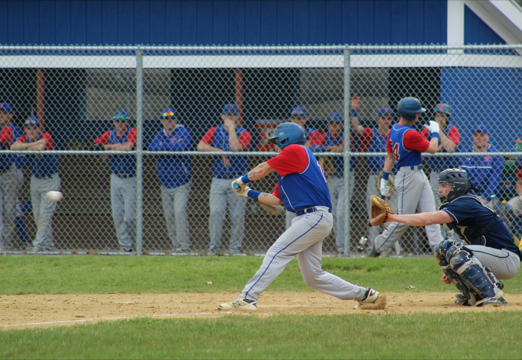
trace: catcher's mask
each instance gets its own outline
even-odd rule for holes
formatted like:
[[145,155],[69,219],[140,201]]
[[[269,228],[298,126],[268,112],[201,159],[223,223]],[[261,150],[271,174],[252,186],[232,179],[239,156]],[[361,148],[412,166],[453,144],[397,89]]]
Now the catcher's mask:
[[277,146],[281,149],[293,144],[299,144],[304,145],[306,142],[304,130],[300,125],[293,123],[284,123],[277,126],[272,137],[268,139],[269,142]]
[[438,183],[440,185],[453,185],[451,189],[446,196],[441,198],[444,202],[448,202],[459,196],[463,195],[467,193],[471,187],[471,184],[466,171],[459,169],[454,168],[452,169],[447,169],[443,171],[439,174]]

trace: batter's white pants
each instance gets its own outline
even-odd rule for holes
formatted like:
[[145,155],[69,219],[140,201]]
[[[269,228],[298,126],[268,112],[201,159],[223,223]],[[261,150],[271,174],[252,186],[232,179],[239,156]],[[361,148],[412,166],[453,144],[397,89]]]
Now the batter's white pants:
[[[345,241],[344,202],[344,178],[342,177],[329,175],[331,176],[327,176],[327,184],[330,194],[332,206],[332,212],[335,225],[335,232],[337,252],[344,255],[345,245]],[[289,229],[296,214],[286,210],[286,220],[285,218],[286,229]],[[350,192],[349,197],[351,201],[355,185],[355,177],[353,171],[350,174]]]
[[[417,212],[431,212],[435,211],[435,206],[433,194],[429,181],[423,171],[418,169],[412,170],[403,168],[397,173],[395,184],[397,190],[398,202],[398,214],[414,214]],[[398,223],[391,223],[385,231],[375,239],[375,248],[378,253],[387,252],[403,235],[409,227],[409,225]],[[425,226],[429,244],[432,249],[442,240],[440,229],[440,225],[436,224]]]
[[161,196],[163,209],[169,237],[175,250],[175,249],[180,248],[184,251],[190,250],[191,244],[189,237],[189,233],[187,209],[187,205],[191,188],[191,180],[188,183],[168,190],[165,186],[161,185]]
[[322,270],[321,260],[322,254],[322,243],[332,230],[333,224],[332,214],[323,206],[318,211],[296,217],[293,221],[292,226],[282,234],[270,248],[266,254],[261,267],[246,285],[242,293],[242,297],[257,301],[260,295],[284,269],[293,258],[297,256],[301,273],[306,284],[315,289],[344,300],[355,299],[361,301],[367,288],[352,284],[332,274]]
[[132,177],[123,179],[118,177],[115,173],[111,173],[111,197],[112,213],[117,236],[119,244],[125,249],[131,249],[135,241],[136,225],[136,177]]
[[56,173],[51,176],[40,179],[35,177],[34,174],[31,178],[30,187],[33,213],[35,222],[37,226],[37,233],[32,245],[37,246],[43,250],[54,250],[54,242],[52,226],[52,218],[56,209],[57,203],[56,201],[49,200],[45,194],[49,191],[59,191],[61,182],[59,175]]
[[221,251],[221,247],[223,226],[227,211],[227,203],[229,211],[231,223],[229,249],[230,253],[239,253],[243,241],[245,229],[245,215],[247,202],[248,198],[239,197],[230,185],[233,180],[213,178],[212,180],[210,194],[210,216],[209,218],[210,240],[209,250],[217,253]]

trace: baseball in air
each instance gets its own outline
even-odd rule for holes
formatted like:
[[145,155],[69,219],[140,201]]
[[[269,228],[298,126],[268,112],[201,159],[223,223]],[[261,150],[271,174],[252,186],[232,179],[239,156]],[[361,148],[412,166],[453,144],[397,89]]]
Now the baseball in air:
[[46,193],[46,197],[50,200],[55,201],[59,201],[63,199],[63,195],[61,192],[57,191],[49,191]]

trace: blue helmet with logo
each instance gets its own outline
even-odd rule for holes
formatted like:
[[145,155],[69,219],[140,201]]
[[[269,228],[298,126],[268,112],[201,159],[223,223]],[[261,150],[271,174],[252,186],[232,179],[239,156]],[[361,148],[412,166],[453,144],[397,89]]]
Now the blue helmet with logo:
[[290,145],[295,144],[299,144],[304,145],[306,142],[304,129],[299,125],[294,123],[288,122],[290,123],[284,123],[277,126],[272,137],[269,138],[268,141],[282,149]]
[[398,104],[398,112],[400,117],[405,119],[411,121],[415,120],[417,113],[423,113],[427,110],[421,107],[420,101],[417,98],[409,97],[401,100]]

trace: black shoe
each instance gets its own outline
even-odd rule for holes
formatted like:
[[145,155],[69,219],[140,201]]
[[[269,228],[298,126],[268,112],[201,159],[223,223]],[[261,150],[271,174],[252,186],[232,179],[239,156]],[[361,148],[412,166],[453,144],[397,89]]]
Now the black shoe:
[[371,250],[368,256],[368,257],[372,257],[376,258],[380,256],[382,254],[376,251],[378,250],[376,250],[374,245],[373,245]]
[[468,298],[463,294],[461,293],[459,293],[454,296],[456,297],[455,304],[461,306],[471,306],[471,305]]
[[134,251],[134,249],[132,248],[122,248],[122,251],[129,253],[133,253]]

